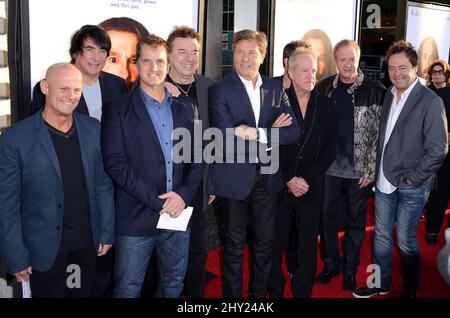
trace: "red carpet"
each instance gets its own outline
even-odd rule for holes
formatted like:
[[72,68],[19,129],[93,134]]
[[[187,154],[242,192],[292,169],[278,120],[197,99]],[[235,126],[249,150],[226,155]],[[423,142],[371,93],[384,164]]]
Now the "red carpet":
[[[440,275],[436,266],[436,258],[439,251],[444,246],[445,242],[443,234],[445,226],[440,231],[438,245],[434,247],[427,245],[424,240],[425,228],[425,220],[422,219],[419,226],[418,237],[421,253],[421,269],[420,288],[418,291],[417,296],[421,298],[450,298],[450,286],[448,286]],[[367,277],[371,275],[365,271],[367,267],[371,263],[373,226],[374,222],[373,207],[372,200],[369,203],[366,232],[366,237],[361,250],[361,263],[357,277],[358,287],[365,285]],[[208,282],[205,293],[206,298],[219,298],[223,297],[221,280],[222,272],[222,258],[223,248],[218,248],[209,253],[207,264],[207,270],[219,276],[219,277]],[[342,275],[333,278],[332,283],[325,285],[315,284],[312,295],[313,298],[353,298],[352,294],[342,290]],[[401,289],[402,280],[400,272],[400,261],[398,248],[395,248],[393,258],[393,275],[391,293],[381,297],[390,298],[398,297]],[[246,247],[244,258],[244,282],[243,289],[244,297],[247,297],[248,287],[248,274],[249,270],[248,259],[248,250]],[[287,279],[288,283],[285,290],[285,297],[291,298],[290,284],[285,267],[284,270]],[[322,263],[318,255],[318,272],[322,271]],[[447,209],[447,214],[443,224],[448,225],[447,220],[450,211]]]

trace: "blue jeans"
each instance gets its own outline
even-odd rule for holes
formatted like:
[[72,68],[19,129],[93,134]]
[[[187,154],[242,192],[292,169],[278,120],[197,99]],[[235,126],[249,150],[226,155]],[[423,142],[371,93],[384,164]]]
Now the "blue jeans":
[[183,287],[183,282],[186,272],[189,247],[190,227],[185,232],[166,230],[159,230],[157,237],[152,237],[116,236],[115,280],[114,298],[138,298],[141,290],[148,264],[154,248],[156,247],[157,266],[158,266],[159,281],[155,297],[174,298],[180,297]]
[[374,263],[379,265],[381,270],[381,288],[390,289],[391,282],[392,260],[393,236],[394,226],[397,225],[397,240],[400,250],[402,275],[404,280],[403,284],[405,288],[417,288],[420,272],[420,267],[419,248],[416,236],[419,222],[425,204],[428,198],[429,190],[423,187],[416,187],[410,186],[406,188],[396,189],[392,194],[385,194],[376,189],[375,198],[375,220],[374,249]]

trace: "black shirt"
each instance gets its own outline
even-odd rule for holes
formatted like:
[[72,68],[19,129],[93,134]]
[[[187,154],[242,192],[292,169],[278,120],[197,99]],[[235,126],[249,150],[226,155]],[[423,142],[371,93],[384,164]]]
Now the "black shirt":
[[168,75],[167,74],[166,81],[175,85],[180,91],[181,95],[183,95],[191,97],[194,101],[194,105],[195,109],[194,111],[195,119],[201,119],[200,113],[198,109],[198,104],[196,90],[196,86],[195,79],[192,83],[188,84],[183,84],[177,83]]
[[53,145],[58,158],[63,186],[64,202],[61,249],[64,250],[74,250],[84,248],[93,245],[89,213],[89,205],[85,180],[84,171],[81,158],[81,153],[78,136],[74,125],[66,134],[47,124]]
[[347,91],[353,83],[348,84],[344,83],[339,80],[336,88],[331,95],[331,99],[336,108],[337,134],[337,151],[335,160],[332,164],[327,173],[327,174],[338,177],[345,178],[359,179],[359,175],[354,170],[355,165],[354,158],[354,106],[353,95],[348,93]]

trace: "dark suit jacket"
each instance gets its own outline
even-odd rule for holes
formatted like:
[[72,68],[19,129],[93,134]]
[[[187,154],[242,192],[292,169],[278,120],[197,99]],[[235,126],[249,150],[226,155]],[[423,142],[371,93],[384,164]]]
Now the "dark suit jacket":
[[[105,104],[110,102],[127,93],[126,83],[123,79],[113,74],[105,72],[101,72],[99,76],[100,85],[102,98],[102,103]],[[33,89],[33,93],[31,107],[31,115],[42,109],[45,104],[45,96],[42,92],[40,88],[40,84],[38,82]],[[84,96],[82,95],[78,105],[75,109],[75,111],[86,115],[90,115],[88,109]]]
[[[64,198],[60,168],[55,150],[41,112],[34,115],[5,130],[0,137],[0,250],[4,255],[8,271],[12,273],[20,272],[31,265],[33,270],[48,271],[53,264],[60,247],[64,205]],[[114,219],[113,186],[103,167],[100,143],[100,125],[98,121],[87,116],[73,113],[74,121],[79,139],[81,155],[89,202],[91,227],[95,246],[91,247],[97,252],[99,244],[112,244],[114,240]]]
[[[202,123],[202,128],[203,132],[210,127],[208,107],[208,90],[211,85],[215,83],[213,80],[207,77],[200,75],[196,74],[194,75],[196,86],[196,93],[198,106]],[[204,169],[203,180],[203,212],[208,208],[208,199],[207,186],[209,171],[209,165],[205,165]]]
[[[141,90],[138,88],[109,104],[105,105],[102,116],[102,145],[105,167],[116,186],[116,234],[128,236],[152,236],[156,234],[156,226],[164,201],[157,197],[166,192],[166,173],[164,156],[154,127],[150,116],[147,111],[141,95]],[[203,171],[203,164],[179,163],[173,163],[173,191],[180,195],[188,206],[189,205],[200,183]],[[192,137],[194,127],[192,106],[182,103],[176,99],[172,99],[173,129],[181,127],[188,128]]]
[[[283,176],[285,184],[295,177],[303,177],[310,186],[310,190],[319,187],[324,177],[325,173],[335,158],[337,142],[336,112],[335,107],[327,96],[317,94],[317,90],[313,90],[309,99],[305,118],[301,121],[301,112],[293,85],[287,92],[292,106],[301,127],[301,134],[298,138],[297,142],[289,145],[281,146],[281,164]],[[302,199],[313,199],[318,204],[319,197],[309,198],[308,193]]]
[[436,173],[443,161],[448,150],[447,141],[447,124],[444,106],[441,98],[428,88],[417,82],[412,90],[398,118],[384,151],[383,163],[380,162],[384,143],[387,123],[392,102],[394,97],[389,87],[384,99],[380,123],[380,137],[377,154],[377,179],[380,165],[383,164],[383,172],[388,181],[393,185],[400,188],[408,186],[405,178],[416,187],[423,186],[429,189],[434,187]]
[[[244,86],[237,74],[234,70],[230,75],[212,85],[209,90],[209,111],[211,127],[219,128],[224,136],[236,140],[233,131],[229,130],[228,137],[226,130],[244,124],[252,127],[256,127],[254,115],[250,101]],[[254,184],[256,172],[256,164],[250,162],[252,155],[251,153],[245,163],[236,163],[236,155],[233,159],[233,163],[225,163],[229,154],[224,150],[223,157],[223,163],[213,163],[210,167],[208,193],[228,198],[242,200],[248,196]],[[271,127],[276,118],[283,113],[288,113],[293,117],[293,122],[290,126],[279,129],[279,144],[288,144],[296,141],[299,134],[299,128],[282,85],[279,81],[263,77],[263,83],[261,87],[261,107],[258,127],[267,129],[267,136],[268,140],[267,149],[272,148],[272,155],[279,151],[277,143],[271,141]],[[263,174],[263,178],[267,191],[275,192],[283,189],[283,182],[279,168],[275,174]],[[250,144],[246,149],[247,154],[251,149]],[[258,147],[266,147],[260,143]]]

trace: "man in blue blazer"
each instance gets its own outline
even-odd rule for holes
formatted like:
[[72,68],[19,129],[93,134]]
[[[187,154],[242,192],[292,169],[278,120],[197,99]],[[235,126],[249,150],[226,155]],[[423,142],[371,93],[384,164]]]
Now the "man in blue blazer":
[[[101,71],[105,64],[111,48],[111,42],[107,32],[99,26],[91,25],[85,25],[75,32],[71,39],[71,45],[69,50],[71,57],[71,63],[79,69],[83,77],[83,85],[81,98],[75,111],[101,120],[101,106],[127,93],[126,85],[124,80],[118,76]],[[33,88],[33,93],[31,107],[31,115],[37,112],[45,105],[45,96],[41,90],[39,83]]]
[[[150,35],[139,41],[137,49],[137,63],[140,75],[139,87],[128,94],[105,106],[102,123],[102,145],[106,169],[116,185],[116,240],[115,279],[114,297],[139,297],[146,270],[153,250],[156,246],[159,275],[158,297],[179,297],[183,288],[183,281],[186,271],[188,256],[190,229],[182,231],[156,229],[160,214],[168,213],[172,218],[177,218],[191,202],[201,182],[203,171],[203,165],[183,161],[179,162],[171,154],[176,143],[172,139],[172,133],[181,129],[193,135],[194,128],[193,105],[184,104],[170,95],[164,85],[168,69],[167,55],[168,51],[167,42],[155,35]],[[185,146],[187,152],[192,139],[187,137],[183,141]]]
[[[209,88],[209,110],[211,127],[219,128],[225,138],[224,145],[233,140],[236,147],[225,147],[223,155],[218,149],[216,162],[211,165],[209,179],[209,193],[224,198],[225,212],[224,282],[224,297],[242,297],[242,264],[244,247],[246,243],[246,229],[249,220],[253,231],[252,267],[251,272],[252,281],[249,288],[249,296],[265,297],[270,269],[274,235],[274,223],[277,194],[283,189],[283,182],[278,165],[278,145],[293,143],[298,139],[299,129],[288,100],[280,81],[267,79],[260,76],[258,70],[264,59],[268,42],[264,33],[244,29],[233,36],[233,54],[234,72]],[[266,160],[267,155],[271,155],[271,161]],[[239,147],[239,143],[245,143],[245,147]],[[245,159],[243,163],[238,159]]]
[[[66,63],[52,65],[48,70],[45,79],[41,83],[41,88],[46,97],[46,104],[43,110],[4,131],[0,138],[0,249],[6,262],[7,270],[15,275],[19,283],[31,277],[31,289],[34,297],[89,297],[94,277],[96,257],[105,255],[114,243],[114,219],[113,186],[103,167],[100,143],[100,125],[97,120],[73,112],[78,103],[81,94],[82,76],[78,69]],[[75,289],[66,285],[68,265],[77,264],[79,277],[74,282]]]
[[[83,77],[83,84],[81,98],[74,111],[101,120],[102,108],[103,105],[110,102],[127,93],[126,85],[124,80],[118,76],[101,71],[105,64],[111,48],[111,42],[108,33],[101,27],[94,25],[84,25],[72,35],[69,51],[72,64],[79,69]],[[95,281],[92,290],[92,297],[110,297],[112,293],[113,277],[114,249],[104,257],[97,259]],[[45,96],[42,92],[39,83],[34,87],[31,109],[31,113],[33,114],[40,110],[45,103]]]

